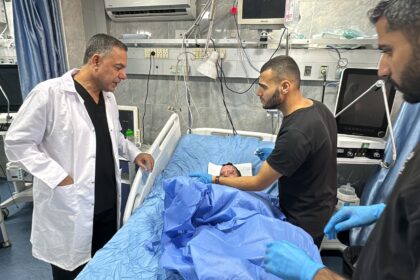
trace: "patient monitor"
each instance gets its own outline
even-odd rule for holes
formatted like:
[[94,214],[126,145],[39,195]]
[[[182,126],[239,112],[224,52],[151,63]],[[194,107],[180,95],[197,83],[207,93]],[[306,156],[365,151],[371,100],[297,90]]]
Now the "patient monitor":
[[120,122],[122,129],[121,133],[122,132],[125,136],[126,135],[126,131],[129,129],[134,132],[134,141],[136,145],[136,146],[140,147],[140,138],[139,121],[139,117],[138,110],[137,106],[132,106],[118,105],[119,117]]
[[[381,79],[377,76],[377,69],[348,68],[343,71],[340,82],[335,110],[338,134],[337,153],[337,157],[345,157],[349,158],[358,157],[364,157],[374,159],[382,159],[384,152],[386,142],[385,138],[388,126],[387,115],[387,110],[391,110],[395,95],[395,89],[390,85],[386,84],[386,92],[387,102],[385,102],[382,91],[380,86],[376,86],[377,81]],[[354,102],[358,97],[360,99]],[[354,104],[350,105],[353,101]]]

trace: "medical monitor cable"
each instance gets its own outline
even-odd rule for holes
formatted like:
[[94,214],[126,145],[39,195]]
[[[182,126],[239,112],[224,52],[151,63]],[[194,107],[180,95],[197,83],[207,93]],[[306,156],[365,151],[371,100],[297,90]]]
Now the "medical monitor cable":
[[222,71],[223,73],[222,64],[218,62],[217,65],[218,80],[220,81],[220,85],[222,97],[223,104],[225,108],[228,118],[232,128],[233,134],[233,135],[237,135],[237,132],[234,126],[232,118],[230,113],[227,107],[227,104],[226,104],[224,91],[223,84]]
[[[216,63],[217,75],[218,80],[220,81],[220,85],[222,97],[223,104],[225,108],[229,121],[231,125],[232,129],[234,135],[237,135],[237,132],[234,126],[232,118],[230,113],[228,109],[226,104],[224,91],[223,84],[223,78],[222,59],[218,59]],[[214,40],[210,38],[211,41],[213,45],[213,49],[216,51],[217,50],[216,47]]]
[[144,110],[142,118],[142,132],[141,139],[144,144],[145,134],[145,118],[146,112],[147,106],[146,108],[149,91],[149,84],[151,73],[152,63],[152,59],[155,55],[155,53],[153,50],[151,53],[150,51],[149,62],[149,70],[147,78],[146,89],[146,94],[144,104]]
[[287,28],[283,28],[283,31],[280,37],[280,39],[277,47],[273,53],[268,60],[271,60],[276,52],[281,48],[281,45],[283,37]]
[[392,160],[389,164],[383,160],[381,162],[381,167],[388,169],[395,163],[397,156],[397,152],[393,130],[392,124],[390,116],[389,107],[386,93],[386,89],[385,82],[382,80],[378,80],[372,85],[364,92],[334,116],[336,118],[339,116],[360,99],[367,94],[375,87],[379,89],[381,89],[383,97],[385,108],[386,115],[389,129],[392,147]]
[[[243,94],[248,92],[259,79],[259,78],[254,79],[249,88],[248,88],[244,91],[241,92],[237,91],[234,90],[229,87],[227,83],[225,74],[223,70],[221,68],[221,71],[225,86],[228,90],[237,94]],[[280,37],[280,39],[277,47],[270,57],[269,60],[271,60],[277,51],[281,48],[281,44],[283,39],[284,33],[285,35],[286,28],[283,28],[283,31]],[[239,37],[239,32],[238,35]]]
[[250,66],[257,72],[259,72],[259,70],[252,64],[250,59],[245,49],[242,44],[242,40],[240,36],[239,27],[237,22],[237,18],[236,15],[233,15],[235,24],[238,37],[239,44]]

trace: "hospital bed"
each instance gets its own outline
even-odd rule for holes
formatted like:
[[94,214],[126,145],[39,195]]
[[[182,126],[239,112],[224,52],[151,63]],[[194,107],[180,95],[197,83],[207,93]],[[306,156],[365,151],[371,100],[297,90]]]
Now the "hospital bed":
[[218,164],[229,162],[238,163],[251,162],[253,167],[253,173],[257,172],[262,163],[254,154],[256,148],[266,146],[272,146],[276,136],[268,134],[240,131],[235,137],[230,130],[201,128],[192,130],[190,134],[181,136],[180,122],[177,115],[173,114],[163,128],[149,150],[155,160],[155,166],[152,173],[137,171],[127,202],[123,218],[124,225],[108,243],[99,251],[95,255],[76,279],[183,279],[178,273],[163,269],[158,262],[162,254],[161,240],[163,225],[163,215],[165,194],[162,187],[166,179],[176,176],[187,176],[191,171],[206,172],[209,161]]

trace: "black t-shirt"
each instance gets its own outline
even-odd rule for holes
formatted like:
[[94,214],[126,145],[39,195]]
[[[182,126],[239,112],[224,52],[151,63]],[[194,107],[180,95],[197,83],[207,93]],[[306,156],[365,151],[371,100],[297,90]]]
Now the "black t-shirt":
[[409,155],[405,166],[397,181],[393,190],[389,197],[387,205],[383,213],[377,223],[360,255],[353,278],[356,279],[420,279],[420,144],[418,144],[413,153]]
[[83,99],[87,111],[95,129],[96,137],[95,186],[95,198],[94,211],[95,215],[110,209],[116,207],[117,196],[114,159],[112,148],[112,144],[109,131],[106,114],[106,108],[102,92],[99,96],[99,101],[97,105],[85,88],[76,81],[74,81],[76,90]]
[[319,102],[313,100],[313,106],[297,110],[284,118],[272,154],[268,157],[267,162],[272,168],[283,175],[279,180],[279,194],[280,208],[286,216],[288,221],[304,229],[316,240],[321,240],[323,235],[323,229],[331,216],[336,202],[337,163],[336,159],[337,139],[337,131],[335,119],[327,107]]

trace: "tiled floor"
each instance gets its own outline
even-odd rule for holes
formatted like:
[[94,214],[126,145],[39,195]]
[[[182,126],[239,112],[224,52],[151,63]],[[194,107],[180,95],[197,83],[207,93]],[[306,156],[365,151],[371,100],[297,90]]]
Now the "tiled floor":
[[[7,208],[11,212],[5,222],[7,232],[12,246],[7,248],[0,248],[0,279],[9,280],[41,280],[39,279],[45,280],[52,279],[51,270],[49,265],[32,257],[31,250],[31,245],[29,240],[30,236],[32,215],[32,203],[19,203],[17,208],[16,204]],[[4,180],[0,180],[0,201],[3,201],[8,198],[13,190],[13,186],[8,186]]]

